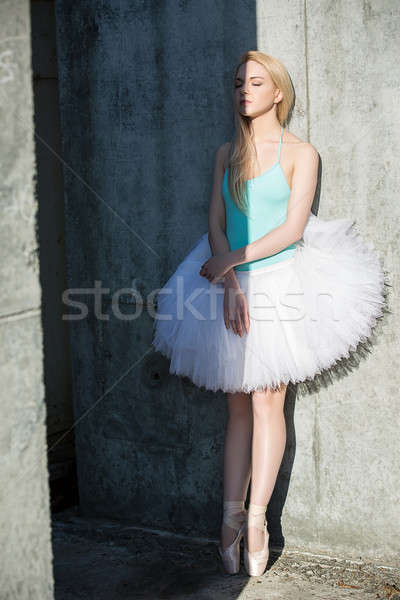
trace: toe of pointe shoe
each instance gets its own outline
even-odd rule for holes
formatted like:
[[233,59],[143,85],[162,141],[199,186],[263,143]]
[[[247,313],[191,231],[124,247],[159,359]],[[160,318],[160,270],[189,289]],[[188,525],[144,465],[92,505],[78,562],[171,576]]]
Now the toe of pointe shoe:
[[258,551],[254,552],[249,552],[245,544],[244,553],[244,562],[247,573],[250,576],[259,576],[263,574],[266,568],[268,562],[269,556],[269,536],[266,530],[265,535],[264,548]]
[[221,544],[218,544],[218,552],[222,560],[225,571],[229,574],[237,574],[240,569],[240,541],[243,536],[244,526],[242,525],[238,532],[236,537],[233,543],[229,547],[224,550],[222,549]]
[[239,561],[235,560],[231,555],[227,554],[226,555],[226,551],[223,551],[220,545],[218,545],[218,550],[220,557],[221,557],[225,572],[232,575],[237,574],[239,571],[240,566]]
[[268,561],[268,554],[265,556],[261,556],[256,558],[250,553],[245,549],[244,554],[244,560],[246,571],[249,576],[261,576],[265,571]]

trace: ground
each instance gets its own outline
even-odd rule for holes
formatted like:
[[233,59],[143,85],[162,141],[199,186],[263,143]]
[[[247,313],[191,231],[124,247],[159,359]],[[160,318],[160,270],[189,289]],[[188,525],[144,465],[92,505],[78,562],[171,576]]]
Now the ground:
[[137,527],[103,519],[89,519],[80,517],[78,507],[53,514],[52,527],[56,600],[131,600],[225,600],[229,599],[248,600],[304,600],[379,599],[400,600],[400,569],[337,557],[310,554],[297,549],[284,549],[282,553],[270,551],[270,560],[264,575],[259,577],[248,577],[243,565],[243,551],[241,569],[238,575],[225,574],[217,552],[216,540],[191,538]]

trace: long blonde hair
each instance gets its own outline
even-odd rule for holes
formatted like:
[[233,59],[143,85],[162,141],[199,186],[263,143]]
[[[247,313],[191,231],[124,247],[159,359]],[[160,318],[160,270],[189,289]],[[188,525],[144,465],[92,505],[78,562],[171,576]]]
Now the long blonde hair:
[[[254,136],[251,119],[241,114],[235,108],[235,133],[230,145],[228,164],[228,184],[230,193],[233,200],[242,212],[247,212],[246,181],[245,176],[250,173],[255,153]],[[240,66],[250,60],[256,61],[266,68],[276,86],[282,91],[283,98],[277,105],[277,117],[281,125],[285,126],[294,101],[294,92],[290,77],[286,68],[280,60],[272,56],[259,51],[251,50],[242,55],[234,72],[233,83],[233,94],[235,89],[234,84]]]

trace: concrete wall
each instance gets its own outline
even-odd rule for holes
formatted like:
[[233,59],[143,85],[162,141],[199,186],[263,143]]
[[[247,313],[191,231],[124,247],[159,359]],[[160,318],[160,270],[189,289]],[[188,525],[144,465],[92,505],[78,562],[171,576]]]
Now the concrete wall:
[[[400,526],[398,511],[399,467],[399,412],[398,408],[399,304],[399,241],[400,205],[396,200],[400,184],[397,165],[400,151],[399,86],[395,38],[400,25],[400,8],[397,2],[386,0],[382,2],[298,2],[299,25],[304,43],[303,52],[296,56],[294,48],[289,42],[294,26],[293,19],[283,38],[268,39],[268,47],[287,57],[290,69],[297,80],[298,55],[305,69],[302,85],[297,87],[297,94],[306,100],[304,119],[296,120],[296,128],[315,145],[321,155],[323,171],[319,216],[323,218],[355,217],[359,228],[375,246],[391,275],[392,285],[389,302],[391,311],[379,325],[372,350],[352,373],[313,397],[301,398],[297,405],[295,418],[297,454],[283,516],[284,528],[291,542],[310,548],[350,552],[356,557],[381,557],[399,564]],[[260,14],[260,31],[269,30],[268,23]]]
[[[168,375],[168,363],[151,349],[152,319],[146,308],[136,307],[128,293],[120,297],[120,311],[132,316],[139,309],[139,319],[120,319],[111,300],[115,292],[132,286],[145,296],[163,284],[206,227],[214,150],[232,135],[231,78],[236,61],[244,50],[257,48],[283,59],[293,79],[297,97],[291,131],[318,147],[323,164],[319,217],[355,216],[361,231],[375,244],[393,277],[392,315],[386,317],[373,349],[353,371],[330,386],[304,396],[287,393],[288,446],[269,510],[277,543],[281,540],[280,517],[288,546],[396,562],[399,549],[399,524],[396,503],[399,412],[396,407],[398,339],[396,317],[398,214],[397,194],[398,128],[393,123],[398,78],[394,38],[400,15],[397,2],[267,2],[131,3],[126,0],[119,3],[56,3],[57,44],[63,141],[68,288],[84,288],[76,298],[88,305],[88,315],[69,322],[81,511],[183,532],[219,535],[222,497],[222,451],[226,412],[224,395],[203,392],[186,379]],[[93,300],[96,281],[104,290],[101,302]],[[65,313],[79,315],[78,309],[66,307]]]
[[29,2],[20,0],[15,2],[9,1],[0,2],[0,149],[1,203],[0,234],[2,259],[0,264],[2,285],[0,296],[1,395],[0,442],[1,455],[0,530],[1,550],[0,571],[0,598],[24,600],[43,600],[53,598],[52,558],[49,517],[49,496],[46,449],[46,407],[44,402],[41,306],[41,290],[39,282],[39,241],[37,237],[37,204],[34,179],[36,175],[34,148],[30,25]]
[[62,293],[66,286],[64,214],[64,191],[61,147],[54,9],[54,1],[32,0],[31,6],[32,60],[35,127],[35,145],[37,176],[37,195],[40,200],[40,209],[38,213],[38,233],[40,240],[40,278],[44,310],[42,320],[43,330],[45,398],[47,411],[47,436],[49,448],[49,473],[52,486],[52,510],[66,504],[74,487],[75,458],[70,359],[69,350],[68,323],[62,320],[63,305]]

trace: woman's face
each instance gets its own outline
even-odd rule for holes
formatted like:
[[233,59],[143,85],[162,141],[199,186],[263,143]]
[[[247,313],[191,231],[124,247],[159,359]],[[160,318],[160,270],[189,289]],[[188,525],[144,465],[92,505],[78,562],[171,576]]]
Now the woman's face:
[[269,111],[275,103],[279,102],[282,98],[282,94],[274,84],[271,77],[266,69],[260,63],[250,60],[240,66],[234,83],[235,87],[234,97],[235,101],[235,108],[243,115],[251,117],[255,117]]

